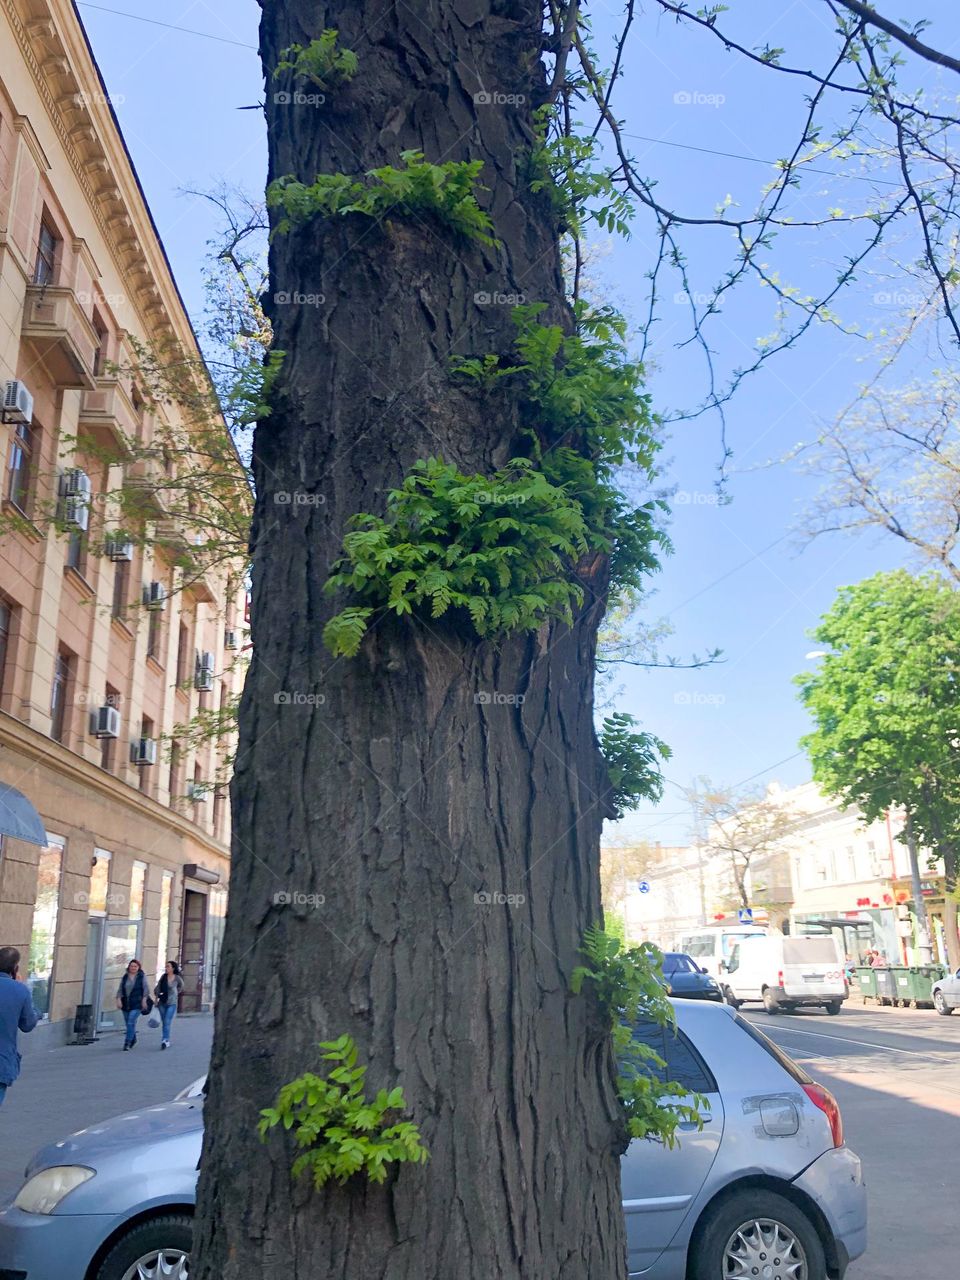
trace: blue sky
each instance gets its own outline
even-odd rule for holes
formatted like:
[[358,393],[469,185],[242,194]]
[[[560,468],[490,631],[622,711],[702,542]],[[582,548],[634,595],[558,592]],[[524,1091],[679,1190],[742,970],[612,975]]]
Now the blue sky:
[[[656,809],[646,805],[622,823],[615,835],[680,843],[690,829],[680,788],[701,774],[726,784],[776,778],[790,785],[809,776],[797,743],[807,724],[791,683],[812,646],[806,636],[841,585],[903,562],[897,546],[876,537],[832,537],[804,546],[792,532],[813,492],[813,482],[788,465],[762,466],[812,434],[847,402],[869,370],[870,345],[821,326],[743,385],[728,411],[728,434],[733,453],[729,506],[712,499],[721,443],[715,416],[676,424],[664,452],[668,481],[678,489],[670,531],[676,548],[657,580],[652,615],[669,617],[676,631],[667,648],[677,654],[722,647],[726,661],[703,671],[624,671],[616,708],[632,713],[673,747],[664,802]],[[188,307],[198,315],[203,304],[201,277],[206,242],[216,231],[211,209],[178,193],[227,181],[256,191],[264,179],[265,145],[262,113],[240,109],[261,102],[263,90],[257,49],[257,4],[222,0],[152,6],[117,0],[112,5],[78,5]],[[647,7],[633,34],[617,108],[645,170],[658,179],[657,198],[686,212],[709,214],[729,193],[748,209],[773,171],[749,160],[706,154],[711,151],[769,160],[786,154],[797,138],[804,100],[797,84],[762,68],[750,69],[704,33],[679,29]],[[731,0],[730,26],[750,45],[786,45],[792,63],[822,67],[833,45],[823,0],[800,0],[775,6],[756,0]],[[680,350],[685,312],[667,289],[649,383],[657,408],[669,415],[697,400],[703,377],[691,349]],[[639,223],[630,241],[612,246],[598,268],[605,287],[634,318],[642,312],[653,245],[648,229]],[[829,228],[782,239],[773,255],[785,278],[811,289],[851,247],[846,231]],[[750,288],[720,316],[714,335],[721,368],[743,362],[754,340],[771,329],[769,291]],[[732,261],[729,232],[705,229],[685,238],[696,290],[709,290]],[[899,287],[879,275],[865,274],[842,311],[866,328],[893,320],[883,295]],[[811,208],[863,199],[870,193],[865,183],[837,187],[826,177],[810,186]],[[932,43],[951,32],[949,0],[923,0],[910,8],[932,18]],[[594,3],[595,43],[602,52],[622,5]],[[118,16],[119,10],[220,37],[217,41]],[[936,74],[924,70],[928,85],[937,88]]]

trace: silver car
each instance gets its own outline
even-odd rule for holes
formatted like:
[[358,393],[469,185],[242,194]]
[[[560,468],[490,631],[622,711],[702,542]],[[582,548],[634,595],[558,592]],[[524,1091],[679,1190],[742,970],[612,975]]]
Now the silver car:
[[932,997],[935,1009],[941,1015],[948,1016],[953,1013],[954,1009],[960,1008],[960,968],[955,973],[938,980],[932,985]]
[[[771,1280],[818,1280],[842,1276],[848,1262],[866,1248],[866,1203],[859,1159],[844,1146],[836,1102],[775,1046],[725,1005],[676,1000],[677,1034],[647,1024],[636,1031],[668,1063],[669,1074],[706,1098],[708,1115],[701,1130],[686,1127],[673,1151],[651,1140],[634,1141],[621,1161],[630,1274],[654,1280],[714,1280],[758,1276]],[[194,1087],[186,1098],[102,1123],[40,1151],[27,1170],[27,1179],[13,1203],[0,1210],[0,1280],[187,1280],[198,1162],[202,1136],[202,1098]]]

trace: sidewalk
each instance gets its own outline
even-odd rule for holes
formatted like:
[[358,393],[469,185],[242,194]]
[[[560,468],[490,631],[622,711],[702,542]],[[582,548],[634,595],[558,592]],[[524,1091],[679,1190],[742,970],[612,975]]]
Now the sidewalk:
[[59,1047],[25,1055],[22,1076],[9,1090],[0,1111],[0,1200],[18,1190],[26,1162],[39,1147],[92,1124],[143,1105],[166,1101],[207,1070],[213,1031],[213,1014],[179,1015],[174,1022],[171,1049],[160,1052],[160,1033],[149,1028],[143,1018],[137,1048],[124,1054],[122,1033],[106,1033],[92,1045]]

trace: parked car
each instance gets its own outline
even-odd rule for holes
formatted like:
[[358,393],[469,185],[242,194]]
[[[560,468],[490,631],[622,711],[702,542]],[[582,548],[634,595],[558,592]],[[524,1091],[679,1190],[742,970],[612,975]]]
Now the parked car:
[[671,994],[677,997],[688,999],[702,999],[723,1002],[723,994],[717,981],[703,968],[696,964],[690,956],[677,952],[665,952],[663,960],[662,971]]
[[676,941],[676,950],[691,957],[695,962],[718,980],[723,973],[734,947],[746,938],[767,936],[770,931],[766,926],[733,926],[713,925],[691,930],[680,935]]
[[840,945],[833,935],[790,936],[771,934],[766,937],[748,939],[739,943],[732,953],[723,978],[724,999],[735,1008],[746,1002],[762,1002],[768,1014],[789,1012],[800,1006],[820,1006],[833,1015],[839,1014],[849,992]]
[[960,968],[954,974],[950,974],[934,982],[932,988],[932,998],[936,1011],[943,1016],[949,1016],[956,1008],[960,1008]]
[[[685,1123],[673,1150],[651,1139],[632,1141],[621,1162],[630,1276],[650,1280],[714,1280],[751,1275],[799,1280],[841,1280],[848,1262],[862,1253],[866,1243],[866,1200],[859,1159],[845,1146],[837,1102],[763,1035],[724,1004],[676,1000],[677,1032],[644,1023],[635,1032],[666,1061],[665,1073],[706,1100],[703,1128]],[[40,1151],[27,1170],[27,1179],[13,1203],[0,1210],[0,1273],[34,1280],[187,1280],[198,1162],[202,1137],[202,1080],[190,1087],[199,1094],[102,1123]]]

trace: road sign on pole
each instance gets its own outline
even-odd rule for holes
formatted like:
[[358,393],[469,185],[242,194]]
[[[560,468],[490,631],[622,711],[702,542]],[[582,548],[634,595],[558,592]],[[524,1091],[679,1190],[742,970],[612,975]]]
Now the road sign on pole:
[[638,889],[641,894],[645,894],[649,893],[651,887],[649,881],[643,879],[638,884]]
[[742,908],[738,910],[738,921],[742,924],[749,924],[753,923],[753,912],[751,908]]

